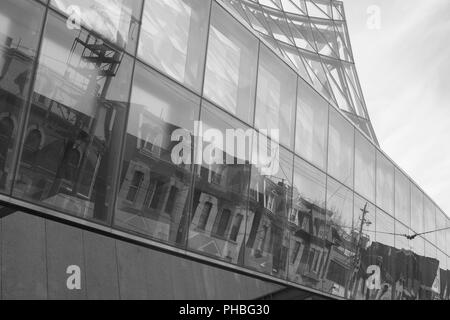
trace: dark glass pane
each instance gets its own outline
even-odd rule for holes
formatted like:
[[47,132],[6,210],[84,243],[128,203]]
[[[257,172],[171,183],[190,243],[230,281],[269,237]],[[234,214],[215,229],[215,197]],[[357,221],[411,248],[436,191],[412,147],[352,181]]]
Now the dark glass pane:
[[[251,176],[249,213],[247,221],[249,228],[246,241],[245,256],[245,265],[253,269],[285,279],[287,272],[287,252],[289,248],[289,235],[287,231],[287,219],[292,209],[292,192],[293,154],[280,147],[279,152],[279,164],[270,172],[266,172],[257,166],[253,164]],[[266,149],[270,148],[267,144],[263,143],[264,139],[260,136],[259,144],[261,148],[267,145]],[[264,153],[269,154],[262,151],[257,155],[260,157],[265,157]],[[268,140],[267,143],[273,143]]]
[[[13,165],[17,160],[18,139],[21,122],[24,114],[24,108],[29,91],[33,65],[37,52],[37,47],[42,25],[44,11],[43,7],[34,1],[22,0],[6,0],[1,2],[0,11],[0,190],[9,189],[13,178]],[[36,141],[26,141],[26,145],[31,143],[36,147]]]
[[395,285],[394,298],[396,300],[412,300],[414,297],[414,292],[415,276],[413,268],[415,264],[416,258],[411,247],[411,241],[406,237],[411,235],[411,231],[404,225],[396,221],[395,224],[395,272],[393,281]]
[[350,278],[348,289],[348,297],[352,299],[363,300],[376,299],[376,289],[378,284],[378,280],[381,279],[381,269],[379,266],[381,262],[377,253],[377,247],[375,242],[376,220],[375,206],[365,199],[355,195],[354,202],[354,211],[353,222],[354,228],[351,240],[351,258],[352,274]]
[[[69,17],[64,27],[75,31],[82,26],[93,32],[104,39],[133,54],[135,53],[136,45],[138,36],[139,22],[142,4],[142,0],[123,0],[119,1],[113,0],[51,0],[51,5]],[[93,49],[97,44],[91,44]]]
[[395,224],[393,218],[381,210],[377,209],[376,214],[376,232],[375,241],[372,246],[371,254],[373,255],[372,261],[376,261],[376,266],[379,270],[380,277],[374,280],[373,284],[373,288],[369,290],[370,299],[379,300],[391,300],[394,298],[395,290],[395,280],[394,282],[396,261],[395,248]]
[[[233,222],[241,215],[247,217],[248,195],[248,186],[250,178],[250,166],[249,162],[253,132],[245,125],[209,103],[203,102],[201,114],[201,123],[198,129],[199,136],[197,141],[196,154],[196,163],[194,176],[195,184],[189,230],[188,243],[189,248],[198,252],[236,264],[241,263],[240,259],[246,232],[246,223],[240,224],[238,231],[233,230]],[[243,139],[238,139],[238,132],[242,133]],[[236,152],[236,148],[243,152]]]
[[300,249],[295,256],[295,251],[291,250],[289,270],[289,280],[317,289],[322,290],[322,278],[325,267],[325,263],[328,253],[324,245],[325,236],[326,216],[325,206],[326,180],[326,175],[297,157],[295,161],[294,172],[293,207],[289,219],[289,225],[291,248],[295,249],[296,245],[300,245]]
[[353,214],[354,198],[353,191],[332,179],[328,177],[327,188],[327,223],[325,247],[328,252],[328,257],[325,271],[323,277],[324,284],[323,289],[325,292],[342,297],[348,297],[349,283],[353,265],[349,260],[349,252],[354,251],[353,245],[352,241],[355,227],[353,219]]
[[[13,195],[84,218],[107,222],[114,197],[115,178],[117,175],[131,80],[132,60],[122,52],[110,47],[90,34],[76,30],[72,31],[65,27],[65,21],[53,14],[49,14],[47,23],[28,123],[23,156]],[[88,43],[96,42],[111,58],[95,55],[88,47]],[[34,160],[30,161],[32,151]],[[35,149],[39,141],[39,149]]]
[[439,296],[440,286],[440,282],[439,261],[437,258],[437,250],[435,246],[429,242],[430,241],[425,240],[425,255],[421,262],[421,273],[422,277],[421,286],[419,290],[419,296],[420,300],[437,300]]
[[[192,165],[194,121],[198,120],[200,99],[162,76],[138,63],[134,75],[131,104],[119,193],[117,203],[115,223],[119,226],[154,239],[182,246],[185,240],[186,234],[187,215],[192,177]],[[134,199],[129,199],[127,195],[134,187],[133,178],[137,172],[141,172],[143,177]]]

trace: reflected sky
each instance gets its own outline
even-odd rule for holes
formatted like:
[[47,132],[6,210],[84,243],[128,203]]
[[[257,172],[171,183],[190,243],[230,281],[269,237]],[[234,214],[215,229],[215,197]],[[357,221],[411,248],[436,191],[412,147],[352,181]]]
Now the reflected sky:
[[[450,0],[343,0],[357,68],[374,128],[383,150],[402,168],[449,214],[450,210],[450,198],[448,194],[450,190],[450,110],[449,106],[450,96],[447,77],[450,73],[450,46],[447,41],[450,30]],[[366,10],[373,5],[377,5],[381,10],[381,24],[379,30],[370,30],[367,26],[368,15]]]

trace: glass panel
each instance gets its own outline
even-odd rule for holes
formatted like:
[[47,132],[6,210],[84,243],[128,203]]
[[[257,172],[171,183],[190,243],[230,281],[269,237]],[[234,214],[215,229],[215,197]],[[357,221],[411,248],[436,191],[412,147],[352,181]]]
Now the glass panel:
[[376,204],[382,209],[389,214],[394,215],[394,200],[395,196],[394,191],[394,165],[384,156],[379,152],[377,152],[377,167],[376,186],[377,184],[376,193]]
[[145,61],[159,69],[173,78],[199,92],[202,86],[209,15],[210,9],[210,0],[174,0],[153,0],[145,2],[141,33],[139,43],[138,56]]
[[[375,206],[365,199],[355,195],[354,202],[354,213],[353,224],[355,227],[353,231],[351,243],[351,263],[353,272],[349,284],[349,297],[353,299],[362,300],[374,299],[374,292],[366,289],[372,288],[376,284],[376,280],[381,277],[378,266],[379,262],[376,255],[376,244],[374,244],[375,238],[376,225]],[[368,274],[371,275],[368,279]]]
[[436,208],[436,231],[437,229],[436,236],[436,242],[438,249],[442,251],[442,252],[446,252],[447,247],[446,238],[446,234],[448,230],[446,230],[447,226],[447,218],[445,214],[438,208]]
[[326,169],[328,122],[328,103],[308,85],[303,80],[299,79],[297,107],[297,117],[296,140],[295,146],[296,152],[306,160],[311,162],[324,170]]
[[410,300],[415,300],[419,299],[422,288],[421,288],[423,281],[423,272],[425,265],[425,243],[423,237],[417,237],[410,242],[412,249],[414,253],[413,270],[413,287],[411,293],[412,299]]
[[375,200],[375,147],[365,138],[361,134],[357,132],[356,134],[355,147],[355,191],[365,197],[372,202]]
[[328,150],[328,173],[342,183],[351,188],[353,188],[354,178],[354,128],[350,123],[333,108],[330,108],[330,118]]
[[413,287],[415,282],[413,265],[414,267],[416,259],[413,254],[410,241],[408,240],[407,236],[411,235],[411,231],[404,225],[396,221],[395,226],[395,267],[394,286],[395,284],[394,299],[397,300],[413,300]]
[[421,289],[419,295],[420,300],[437,300],[439,296],[440,289],[439,268],[439,261],[437,258],[437,251],[436,247],[429,242],[425,240],[425,256],[422,262],[422,284]]
[[248,219],[249,231],[247,235],[245,255],[245,265],[253,269],[282,278],[286,277],[287,269],[288,265],[289,237],[287,230],[287,224],[288,214],[293,214],[292,204],[293,154],[281,148],[280,159],[280,165],[278,169],[269,176],[256,167],[252,166],[252,173],[250,189],[250,206]]
[[417,233],[424,232],[424,221],[423,200],[423,193],[418,189],[416,185],[411,184],[411,229]]
[[348,287],[351,273],[353,267],[350,260],[354,249],[352,242],[355,227],[353,217],[353,191],[352,191],[329,177],[327,184],[327,223],[325,249],[329,252],[323,277],[323,290],[328,293],[343,297],[348,297]]
[[411,185],[410,180],[397,169],[395,169],[395,218],[401,222],[409,228],[411,224]]
[[438,274],[439,278],[433,287],[435,294],[436,292],[435,298],[438,299],[443,300],[447,300],[448,298],[448,294],[447,292],[449,283],[448,282],[448,273],[447,258],[446,254],[439,250],[437,252],[437,257],[439,264]]
[[373,245],[372,253],[373,257],[372,260],[376,261],[376,265],[380,273],[380,278],[375,280],[371,290],[369,288],[369,294],[371,299],[380,300],[390,300],[394,299],[395,289],[394,282],[395,276],[396,256],[396,252],[394,247],[395,243],[395,224],[393,218],[381,210],[377,209],[376,222],[376,241]]
[[[190,223],[188,243],[190,249],[212,257],[219,258],[234,264],[242,264],[242,252],[246,231],[246,226],[250,225],[247,215],[248,199],[248,190],[250,178],[250,166],[249,161],[251,152],[253,133],[247,126],[210,104],[203,102],[201,114],[201,125],[198,132],[202,134],[196,148],[195,185]],[[236,145],[244,151],[243,153],[235,153]],[[231,129],[237,135],[229,135]],[[240,130],[241,135],[233,130]],[[237,142],[237,136],[242,138]]]
[[291,250],[289,260],[289,279],[293,281],[309,287],[322,290],[322,277],[324,270],[328,252],[324,246],[326,223],[326,212],[325,208],[326,188],[326,176],[321,172],[299,158],[295,158],[294,177],[293,211],[289,218],[290,244]]
[[[94,39],[91,33],[67,30],[64,20],[50,13],[47,23],[28,123],[22,160],[14,191],[15,196],[23,198],[85,218],[106,222],[113,202],[115,181],[117,174],[131,80],[132,60],[122,53],[103,43],[103,49],[113,58],[105,60],[101,57],[86,59],[86,39]],[[99,46],[102,40],[95,39]]]
[[424,199],[423,203],[424,207],[424,231],[429,233],[424,235],[425,239],[426,239],[434,245],[436,244],[436,214],[435,207],[433,203],[428,197],[424,195]]
[[192,164],[194,121],[198,120],[200,99],[153,71],[138,63],[135,70],[125,152],[123,161],[119,193],[116,208],[116,225],[131,231],[180,246],[184,244],[186,233],[187,214],[192,176]]
[[0,190],[10,189],[12,180],[14,159],[17,149],[19,129],[24,113],[24,108],[29,91],[31,75],[41,29],[44,11],[42,6],[32,1],[16,0],[5,0],[0,7]]
[[[113,43],[123,49],[126,48],[130,53],[134,54],[138,36],[139,22],[142,4],[142,0],[51,0],[51,4],[70,18],[66,22],[67,29],[75,30],[79,29],[81,25],[90,30],[104,39]],[[101,54],[101,47],[96,47],[98,43],[91,43],[93,49],[92,51],[94,55]]]
[[258,84],[255,126],[261,130],[268,130],[271,136],[274,140],[278,141],[277,137],[273,134],[272,130],[277,130],[279,134],[279,141],[287,147],[291,148],[293,145],[294,124],[295,120],[294,114],[295,110],[297,78],[295,74],[291,69],[281,62],[279,58],[262,44],[260,52],[260,57],[258,77]]
[[256,86],[258,43],[257,39],[253,36],[241,25],[218,5],[214,2],[213,6],[208,46],[206,70],[205,77],[204,96],[247,123],[253,124],[254,109]]

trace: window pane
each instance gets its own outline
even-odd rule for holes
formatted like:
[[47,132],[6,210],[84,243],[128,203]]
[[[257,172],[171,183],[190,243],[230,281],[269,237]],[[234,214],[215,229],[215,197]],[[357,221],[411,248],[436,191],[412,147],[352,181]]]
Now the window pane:
[[[321,172],[299,158],[296,158],[294,168],[293,215],[289,218],[291,249],[289,271],[289,280],[317,289],[322,290],[322,277],[328,252],[324,246],[326,223],[325,204],[326,176]],[[300,247],[300,250],[291,251],[296,247],[297,242]]]
[[426,239],[434,245],[436,244],[436,212],[435,207],[433,203],[428,196],[424,196],[424,231],[427,232],[431,232],[424,235],[425,239]]
[[24,107],[29,91],[31,75],[41,29],[44,10],[42,6],[32,1],[18,0],[5,0],[0,7],[0,40],[0,190],[9,189],[13,178],[13,158],[17,150],[19,128],[24,112]]
[[354,214],[353,223],[355,227],[350,248],[353,259],[350,260],[353,273],[352,274],[349,287],[349,298],[360,300],[374,299],[375,291],[368,292],[361,286],[357,286],[358,280],[360,283],[367,281],[367,273],[371,274],[372,273],[380,274],[380,269],[376,269],[379,262],[377,259],[377,247],[374,242],[376,238],[376,219],[375,206],[366,200],[356,195],[355,194],[354,203]]
[[395,169],[395,218],[401,222],[405,225],[409,227],[411,226],[411,185],[410,180],[397,169]]
[[354,234],[355,226],[353,219],[353,191],[341,184],[330,178],[327,183],[327,219],[326,242],[329,255],[328,267],[324,273],[324,291],[341,297],[345,297],[351,275],[352,267],[349,261],[349,256],[352,249],[352,238]]
[[[413,280],[414,280],[413,289],[411,293],[413,300],[417,300],[419,298],[421,290],[420,286],[421,286],[423,282],[423,278],[422,271],[425,267],[425,243],[423,237],[417,237],[410,242],[414,254],[413,269],[413,275],[414,273]],[[412,233],[415,234],[415,232]]]
[[252,166],[252,176],[250,188],[250,206],[248,224],[250,227],[246,242],[245,259],[245,265],[253,269],[282,278],[286,278],[287,270],[287,264],[289,245],[289,235],[287,231],[287,220],[288,216],[292,211],[293,154],[284,149],[280,149],[280,161],[279,168],[269,175],[256,166]]
[[325,170],[326,164],[326,160],[328,125],[328,103],[308,85],[303,80],[299,79],[297,110],[297,118],[296,139],[295,148],[297,153],[305,159]]
[[[126,48],[130,53],[134,54],[138,35],[139,24],[142,2],[141,0],[123,0],[119,1],[113,0],[51,0],[51,4],[70,18],[67,22],[67,27],[76,30],[81,25],[99,35],[104,39],[115,44],[121,48]],[[92,43],[93,47],[97,44]],[[95,54],[99,51],[93,53]]]
[[447,230],[444,229],[446,229],[447,219],[446,215],[438,208],[436,208],[436,230],[440,230],[436,232],[436,242],[438,249],[444,252],[446,252],[447,247],[446,238],[446,234]]
[[[255,126],[259,129],[271,131],[272,130],[278,130],[279,134],[279,141],[287,147],[292,147],[293,143],[294,123],[295,119],[294,114],[296,99],[296,93],[297,79],[295,73],[288,67],[274,54],[266,47],[262,44],[260,52],[260,58],[258,76],[258,84]],[[273,134],[269,135],[274,138]]]
[[411,235],[412,232],[404,225],[396,221],[395,224],[395,248],[397,249],[395,252],[395,275],[394,279],[396,288],[394,299],[397,300],[409,300],[413,298],[412,294],[413,290],[415,271],[413,268],[416,260],[412,252],[411,244],[405,235]]
[[[112,48],[90,34],[76,30],[72,31],[65,27],[65,20],[50,13],[47,23],[32,102],[31,111],[27,127],[23,157],[14,190],[15,196],[28,199],[81,217],[105,222],[108,218],[114,195],[115,178],[118,170],[120,153],[131,80],[132,60],[123,53]],[[101,56],[94,59],[86,59],[83,55],[86,51],[86,38],[95,41],[112,57],[105,62]]]
[[355,149],[355,191],[362,195],[372,202],[375,200],[375,147],[365,138],[361,134],[357,132],[356,134]]
[[328,152],[328,173],[342,183],[351,188],[353,188],[354,178],[354,127],[342,116],[337,111],[330,107],[330,118]]
[[141,59],[159,69],[173,78],[199,92],[202,85],[208,24],[210,8],[210,0],[153,0],[145,1],[145,5],[138,54]]
[[436,282],[436,286],[434,286],[434,289],[438,289],[438,295],[441,300],[446,300],[448,296],[447,292],[448,288],[448,275],[447,256],[442,251],[438,250],[437,251],[437,257],[439,264],[438,274],[439,278],[439,283]]
[[377,186],[376,191],[376,204],[382,209],[389,214],[393,215],[394,213],[394,165],[384,156],[379,152],[377,152],[377,171],[376,182]]
[[[178,245],[183,245],[186,233],[186,216],[188,208],[191,180],[191,165],[193,146],[194,121],[198,119],[200,99],[156,73],[144,67],[138,63],[135,71],[125,151],[116,211],[116,225],[153,238]],[[133,177],[137,172],[141,172],[142,180],[133,199],[129,199],[127,195],[134,184]],[[181,146],[184,153],[175,153],[186,161],[177,165],[173,154]],[[178,133],[180,138],[172,139],[172,135]]]
[[214,2],[213,7],[208,45],[208,49],[204,91],[204,95],[223,108],[248,123],[253,123],[254,106],[256,87],[256,77],[257,65],[258,43],[257,39],[253,36],[241,25],[218,5]]
[[[244,220],[238,225],[241,216],[247,217],[248,195],[248,189],[250,178],[250,165],[248,161],[253,137],[252,132],[247,126],[207,102],[203,101],[201,113],[202,126],[199,130],[202,135],[197,143],[196,152],[197,162],[195,168],[194,180],[195,186],[190,221],[188,244],[189,248],[203,254],[217,258],[236,264],[243,264],[240,259],[246,232],[246,225],[251,225]],[[242,130],[245,141],[237,141],[236,136],[227,137],[227,130],[238,130]],[[231,149],[231,142],[237,143],[243,142],[244,153],[235,153],[235,148]]]
[[439,268],[439,262],[437,259],[437,248],[427,241],[425,241],[425,255],[421,262],[421,280],[422,290],[419,291],[419,300],[436,300],[439,293],[440,288],[440,284],[438,276]]
[[393,285],[393,280],[395,276],[396,257],[395,252],[395,224],[393,218],[381,210],[377,209],[376,218],[376,241],[373,245],[372,255],[374,255],[374,260],[379,268],[381,277],[380,278],[380,285],[376,284],[375,288],[370,290],[371,299],[384,300],[390,300],[394,299],[395,289]]
[[423,199],[424,197],[422,192],[418,189],[416,185],[412,184],[411,185],[411,229],[417,233],[425,232],[424,226],[424,222]]

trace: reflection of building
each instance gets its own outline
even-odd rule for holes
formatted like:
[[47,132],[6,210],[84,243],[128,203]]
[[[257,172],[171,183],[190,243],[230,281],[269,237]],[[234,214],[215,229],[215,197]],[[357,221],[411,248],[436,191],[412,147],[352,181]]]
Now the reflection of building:
[[[0,225],[1,298],[61,298],[310,299],[321,298],[376,299],[449,299],[449,232],[432,233],[410,239],[404,236],[449,227],[448,217],[379,149],[358,81],[341,2],[328,0],[251,1],[247,0],[193,0],[111,1],[111,6],[71,0],[50,1],[48,7],[38,0],[4,0],[0,9]],[[281,146],[264,137],[267,146],[244,145],[257,154],[276,145],[280,169],[269,176],[262,167],[243,160],[226,148],[223,163],[195,165],[173,161],[175,149],[184,160],[198,156],[199,135],[193,122],[200,120],[205,128],[221,131],[256,129],[264,135],[265,125],[280,129]],[[66,272],[68,265],[79,265],[83,275],[81,291],[66,290]],[[67,8],[75,3],[88,16],[79,30],[67,28]],[[176,132],[187,139],[174,138]],[[212,147],[205,139],[203,148]]]

